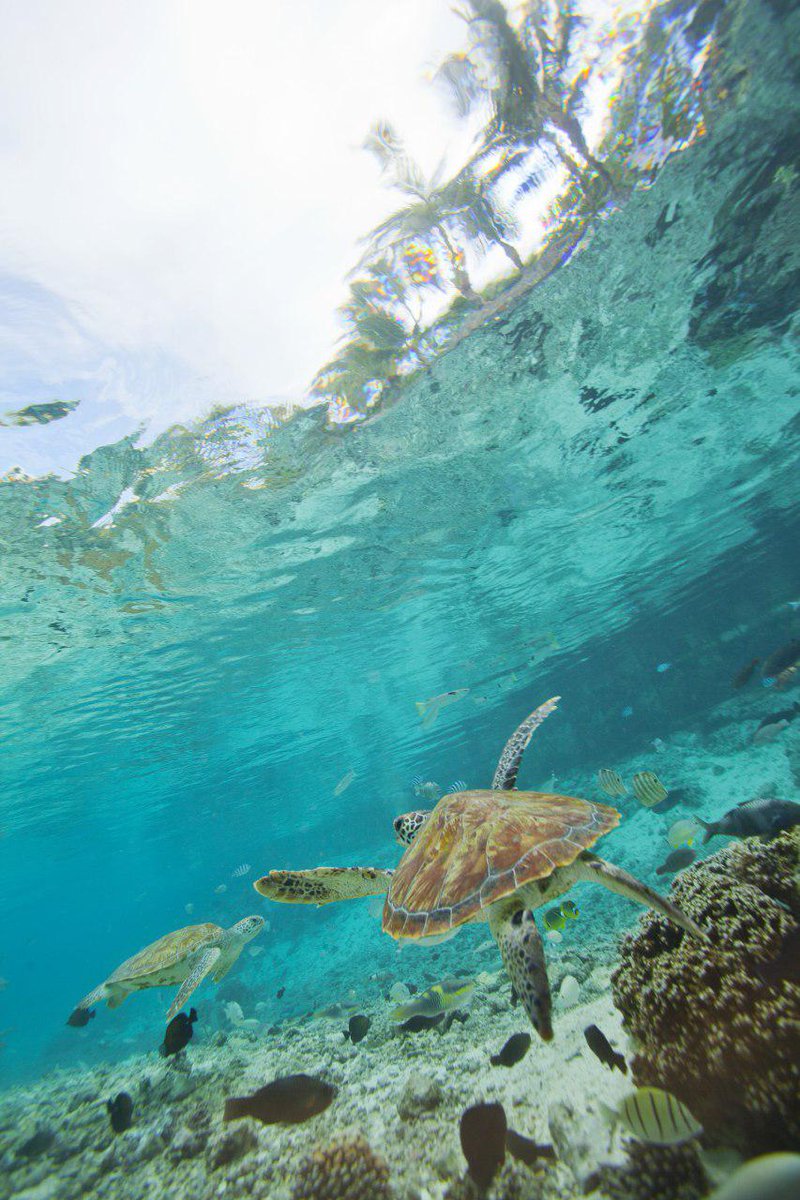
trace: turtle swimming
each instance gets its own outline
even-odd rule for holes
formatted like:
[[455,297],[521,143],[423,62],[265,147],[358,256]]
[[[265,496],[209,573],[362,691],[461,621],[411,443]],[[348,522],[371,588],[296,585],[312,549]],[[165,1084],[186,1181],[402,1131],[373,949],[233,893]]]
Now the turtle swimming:
[[183,984],[165,1016],[167,1021],[172,1019],[207,975],[212,975],[214,982],[219,982],[236,962],[244,947],[264,927],[264,918],[250,915],[226,930],[212,923],[189,926],[167,934],[122,963],[105,981],[81,1000],[75,1010],[76,1014],[106,1000],[110,1009],[118,1007],[132,992],[152,987]]
[[505,745],[490,788],[445,794],[429,813],[403,814],[393,821],[396,835],[407,847],[395,871],[378,868],[319,868],[301,871],[271,871],[253,884],[260,894],[284,902],[322,904],[337,900],[387,893],[382,918],[383,931],[398,939],[438,938],[471,921],[487,920],[514,988],[542,1039],[552,1039],[551,999],[542,941],[532,911],[560,897],[576,882],[593,881],[656,910],[693,936],[704,937],[697,925],[668,900],[626,872],[589,852],[596,841],[619,824],[620,813],[610,806],[564,795],[514,790],[521,759],[535,730],[555,708],[560,696],[544,702],[524,720]]

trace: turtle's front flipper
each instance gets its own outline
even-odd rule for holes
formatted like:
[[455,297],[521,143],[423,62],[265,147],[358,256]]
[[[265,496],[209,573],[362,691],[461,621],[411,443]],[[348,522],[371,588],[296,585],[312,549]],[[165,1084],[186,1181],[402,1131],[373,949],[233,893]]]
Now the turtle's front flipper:
[[498,904],[490,910],[489,923],[514,991],[521,1000],[532,1023],[543,1040],[550,1041],[553,1036],[551,1017],[552,1002],[545,962],[543,943],[531,912],[520,907]]
[[538,707],[522,722],[509,739],[504,748],[498,763],[492,782],[492,790],[514,790],[521,760],[535,730],[556,707],[560,697],[553,697]]
[[666,898],[619,867],[615,866],[588,852],[584,852],[567,870],[572,874],[575,881],[586,881],[599,883],[614,892],[657,911],[694,937],[705,939],[706,935],[695,922]]
[[221,950],[217,947],[211,947],[202,954],[188,977],[184,982],[167,1013],[166,1019],[170,1021],[186,1003],[190,996],[203,980],[213,969],[221,956]]
[[332,902],[384,894],[388,891],[394,871],[379,868],[361,867],[339,868],[320,867],[312,869],[295,871],[274,870],[254,882],[254,889],[262,895],[279,902],[321,905]]

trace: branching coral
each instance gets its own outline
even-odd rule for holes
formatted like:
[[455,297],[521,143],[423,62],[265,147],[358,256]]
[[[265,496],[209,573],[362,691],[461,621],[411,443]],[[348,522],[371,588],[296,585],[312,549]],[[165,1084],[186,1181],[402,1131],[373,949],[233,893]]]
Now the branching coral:
[[364,1137],[357,1134],[338,1138],[326,1145],[318,1148],[301,1163],[291,1195],[293,1200],[391,1200],[392,1192],[388,1182],[389,1172],[386,1162],[375,1154]]
[[707,943],[691,938],[654,913],[645,917],[639,932],[624,939],[620,964],[612,977],[614,1000],[639,1048],[632,1062],[634,1082],[668,1089],[685,1102],[703,1124],[711,1140],[731,1143],[747,1154],[797,1147],[800,1133],[800,983],[765,967],[776,959],[786,938],[800,923],[800,828],[765,843],[752,839],[730,845],[679,876],[672,886],[672,899],[708,933]]
[[611,1200],[698,1200],[708,1194],[709,1185],[695,1147],[691,1145],[675,1147],[652,1146],[634,1142],[629,1145],[629,1165],[622,1167],[603,1167],[600,1171],[600,1191]]

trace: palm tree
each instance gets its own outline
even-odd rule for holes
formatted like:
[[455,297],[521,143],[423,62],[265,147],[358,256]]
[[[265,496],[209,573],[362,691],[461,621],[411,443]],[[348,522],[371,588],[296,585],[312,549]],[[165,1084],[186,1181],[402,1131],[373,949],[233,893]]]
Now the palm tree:
[[495,178],[521,163],[533,144],[548,136],[569,166],[571,160],[562,152],[554,131],[561,132],[578,151],[586,163],[609,181],[607,170],[591,155],[576,113],[582,99],[584,75],[570,85],[566,80],[573,34],[578,24],[577,16],[546,0],[530,0],[525,7],[520,31],[511,26],[505,6],[498,0],[464,0],[465,6],[458,12],[473,32],[473,47],[465,54],[448,56],[435,76],[446,85],[459,113],[466,116],[479,102],[488,103],[491,114],[481,136],[478,159],[502,152],[493,174]]

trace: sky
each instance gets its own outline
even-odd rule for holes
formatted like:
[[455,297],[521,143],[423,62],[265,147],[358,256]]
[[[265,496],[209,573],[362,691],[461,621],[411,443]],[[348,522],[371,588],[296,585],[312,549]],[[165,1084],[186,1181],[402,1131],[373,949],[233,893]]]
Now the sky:
[[71,469],[82,452],[146,425],[148,435],[206,412],[215,403],[298,400],[339,336],[334,309],[344,298],[344,276],[358,258],[357,240],[397,204],[361,144],[372,121],[385,116],[401,130],[418,158],[431,168],[460,135],[443,96],[426,78],[445,54],[464,45],[464,27],[447,0],[177,0],[137,0],[137,4],[91,0],[0,0],[0,174],[0,354],[5,367],[0,385],[0,413],[55,399],[82,401],[74,415],[45,427],[0,430],[0,472],[15,464],[31,472]]

